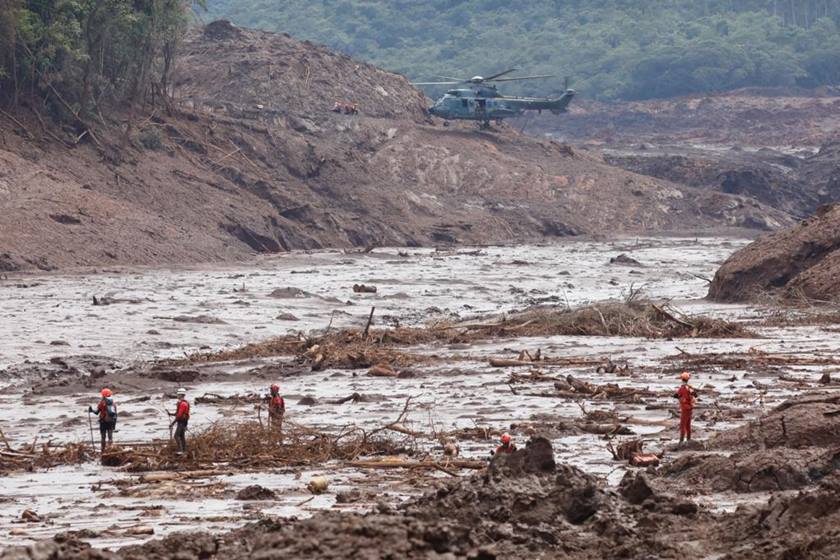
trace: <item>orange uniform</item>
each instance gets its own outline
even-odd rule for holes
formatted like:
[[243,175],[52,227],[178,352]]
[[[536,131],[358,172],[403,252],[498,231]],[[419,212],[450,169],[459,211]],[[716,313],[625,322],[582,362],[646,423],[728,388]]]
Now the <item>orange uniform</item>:
[[678,388],[675,397],[679,399],[680,405],[680,442],[684,439],[691,440],[691,423],[693,411],[696,400],[696,395],[694,389],[686,383]]

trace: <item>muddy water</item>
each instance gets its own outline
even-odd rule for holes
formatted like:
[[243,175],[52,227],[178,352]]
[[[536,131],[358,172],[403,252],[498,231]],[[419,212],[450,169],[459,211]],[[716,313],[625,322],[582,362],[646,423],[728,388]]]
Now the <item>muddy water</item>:
[[[685,311],[739,317],[757,316],[762,311],[701,301],[714,268],[743,241],[720,239],[642,239],[611,242],[570,242],[561,245],[463,250],[453,252],[380,250],[364,256],[332,252],[286,255],[245,265],[199,270],[152,270],[16,277],[3,282],[0,360],[4,366],[77,354],[97,354],[125,363],[236,345],[289,331],[364,324],[372,305],[380,324],[409,324],[509,310],[540,302],[577,304],[623,297],[632,284],[651,296],[671,298]],[[353,424],[372,428],[394,420],[409,397],[413,397],[407,427],[426,432],[478,426],[506,429],[533,420],[580,416],[582,410],[616,410],[619,414],[662,425],[631,425],[652,450],[671,444],[677,426],[672,416],[674,373],[662,358],[675,354],[757,349],[818,354],[838,351],[838,337],[815,328],[791,328],[762,332],[763,338],[751,340],[651,340],[610,337],[551,337],[495,340],[468,346],[428,346],[421,351],[459,358],[449,363],[421,368],[415,378],[377,378],[330,370],[281,379],[291,421],[326,429]],[[0,543],[39,538],[70,529],[90,529],[102,534],[91,542],[104,548],[151,537],[129,533],[139,526],[152,528],[157,536],[188,528],[224,529],[267,515],[307,515],[320,508],[365,509],[380,500],[392,503],[429,489],[429,477],[419,484],[403,471],[365,472],[335,464],[307,470],[281,469],[164,485],[137,486],[122,494],[114,482],[132,475],[90,464],[0,478]],[[540,368],[548,375],[575,375],[594,383],[611,383],[650,389],[662,395],[643,404],[618,404],[602,401],[577,402],[523,394],[551,390],[551,384],[516,385],[514,395],[508,382],[512,370],[489,367],[486,359],[538,348],[547,356],[590,356],[628,362],[641,373],[633,378],[595,372],[590,368]],[[96,395],[77,393],[54,395],[29,392],[24,378],[6,373],[0,401],[0,426],[14,446],[33,440],[84,441],[91,439],[85,411]],[[717,402],[750,410],[744,422],[798,390],[775,377],[728,370],[704,373],[693,384],[715,394]],[[165,410],[174,404],[165,398],[171,383],[142,389],[120,388],[121,418],[117,439],[134,442],[168,437]],[[557,458],[617,483],[625,467],[610,460],[602,437],[586,434],[554,437]],[[267,380],[238,376],[236,380],[188,386],[190,396],[264,393]],[[254,418],[254,405],[193,405],[194,430],[220,419]],[[236,491],[253,483],[275,489],[278,500],[253,504],[233,500]],[[311,499],[304,487],[311,475],[328,475],[331,492]],[[486,457],[494,441],[460,442],[463,457]],[[208,366],[233,375],[276,360],[264,360]],[[354,504],[336,504],[336,492],[359,488],[367,494]],[[697,438],[736,424],[696,421]],[[49,523],[16,523],[25,508],[48,518]],[[641,266],[615,266],[607,261],[622,252],[638,260]],[[136,301],[93,307],[93,295]],[[356,392],[370,397],[368,402],[328,403]],[[353,283],[376,285],[377,294],[354,294]],[[801,368],[788,374],[812,380],[819,368]],[[759,497],[723,496],[720,504],[735,504]],[[210,317],[215,323],[176,322],[175,318]],[[440,454],[435,441],[420,442],[421,451]],[[315,398],[314,406],[297,405],[304,396]],[[768,386],[762,397],[753,381]],[[298,320],[278,319],[281,313],[293,314]]]
[[[418,323],[432,319],[507,310],[538,302],[577,304],[620,297],[633,285],[658,296],[681,299],[701,297],[707,285],[691,273],[708,276],[744,240],[702,239],[633,239],[607,243],[573,242],[547,246],[494,247],[446,252],[418,249],[378,250],[366,255],[327,252],[286,254],[246,264],[206,269],[101,271],[97,273],[39,276],[16,276],[0,281],[0,367],[26,360],[41,361],[57,355],[102,354],[126,361],[180,355],[208,347],[217,349],[296,330],[363,324],[372,305],[376,305],[378,322]],[[609,266],[609,257],[628,252],[645,266]],[[135,302],[93,307],[93,296]],[[377,294],[354,294],[353,284],[376,285]],[[292,287],[305,293],[274,292]]]

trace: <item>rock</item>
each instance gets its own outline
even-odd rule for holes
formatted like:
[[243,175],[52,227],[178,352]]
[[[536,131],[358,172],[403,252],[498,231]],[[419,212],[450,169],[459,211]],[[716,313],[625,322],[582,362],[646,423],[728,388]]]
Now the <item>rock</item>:
[[692,502],[686,502],[679,502],[673,505],[672,512],[677,515],[685,516],[694,515],[698,513],[699,509],[698,505]]
[[190,316],[186,316],[182,315],[180,316],[176,316],[172,318],[173,321],[186,323],[207,324],[227,324],[223,320],[206,315]]
[[269,297],[280,299],[287,299],[308,298],[315,297],[314,294],[305,291],[299,288],[293,287],[287,287],[283,288],[278,288],[269,293]]
[[22,512],[21,516],[21,520],[31,523],[36,523],[41,521],[40,516],[32,510],[27,509]]
[[610,258],[610,264],[622,265],[635,266],[643,266],[640,262],[625,254],[621,254],[617,256]]
[[369,286],[362,284],[354,284],[353,289],[354,293],[377,293],[377,286]]
[[250,485],[238,492],[236,496],[237,500],[247,501],[264,500],[273,500],[277,499],[276,493],[272,490],[259,485]]
[[619,491],[624,498],[632,504],[639,505],[648,498],[654,495],[654,492],[650,486],[644,474],[640,472],[635,473],[627,472],[620,482]]
[[327,479],[323,476],[319,476],[311,479],[307,485],[307,489],[314,494],[320,494],[324,492],[328,489],[329,484]]
[[277,320],[290,321],[297,321],[300,319],[294,315],[290,313],[284,312],[280,312],[276,317]]
[[314,406],[317,404],[317,400],[313,397],[309,396],[304,396],[299,400],[297,404],[300,406]]

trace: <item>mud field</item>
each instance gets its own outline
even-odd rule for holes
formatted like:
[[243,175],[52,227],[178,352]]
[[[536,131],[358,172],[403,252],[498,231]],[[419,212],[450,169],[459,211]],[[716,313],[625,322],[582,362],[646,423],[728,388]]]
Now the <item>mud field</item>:
[[[457,250],[377,249],[370,252],[294,252],[242,264],[200,269],[103,269],[70,274],[9,275],[0,280],[0,364],[2,449],[0,453],[0,558],[29,558],[35,549],[61,557],[150,557],[247,557],[261,547],[296,557],[544,558],[675,557],[689,550],[701,558],[830,558],[837,549],[830,525],[799,533],[796,525],[812,515],[826,523],[840,511],[835,470],[840,464],[840,371],[836,322],[823,311],[710,303],[703,299],[716,268],[747,240],[716,238],[634,238],[611,241],[574,241],[542,246],[461,248]],[[98,434],[92,447],[87,411],[103,385],[113,389],[120,411],[116,445],[100,463]],[[677,374],[687,368],[700,395],[692,445],[677,449]],[[187,387],[192,409],[187,457],[174,456],[167,421],[179,386]],[[288,409],[281,442],[263,430],[267,414],[260,404],[271,382],[279,383]],[[486,465],[502,431],[509,431],[524,452]],[[613,456],[639,447],[656,455],[660,465],[641,469]],[[315,494],[306,487],[319,475],[328,479],[327,491]],[[178,540],[155,540],[183,531],[204,531]],[[443,455],[446,443],[459,447],[457,457]]]

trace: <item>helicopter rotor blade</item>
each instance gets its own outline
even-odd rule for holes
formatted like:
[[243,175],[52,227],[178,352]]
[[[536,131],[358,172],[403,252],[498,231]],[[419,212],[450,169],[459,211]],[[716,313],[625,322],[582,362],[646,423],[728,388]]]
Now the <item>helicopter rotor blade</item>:
[[458,83],[462,83],[467,81],[469,81],[462,78],[453,77],[449,76],[438,75],[436,77],[448,80],[453,80]]
[[515,81],[524,80],[539,79],[555,77],[552,75],[535,75],[533,76],[526,76],[520,77],[504,78],[493,80],[498,82]]
[[507,70],[488,77],[484,77],[484,81],[496,80],[495,79],[507,74],[508,74],[517,70],[516,68],[512,68]]
[[421,85],[419,86],[426,85],[455,85],[463,83],[464,82],[456,81],[449,81],[445,82],[411,82],[412,85]]

